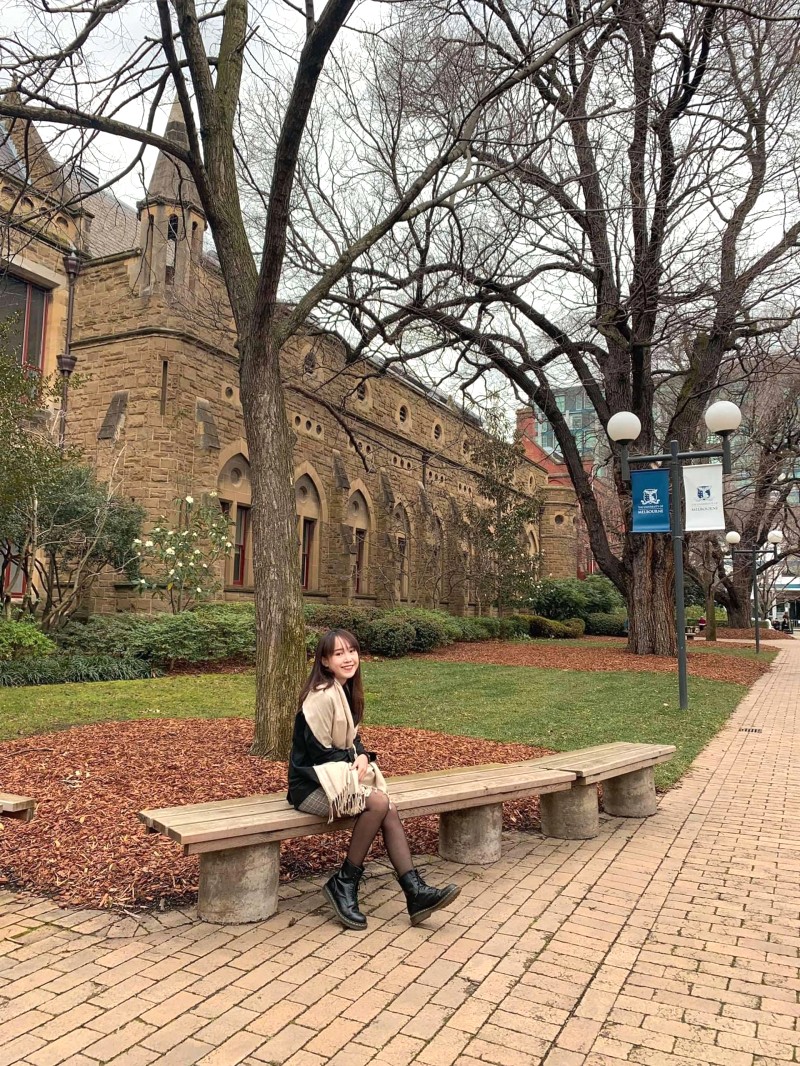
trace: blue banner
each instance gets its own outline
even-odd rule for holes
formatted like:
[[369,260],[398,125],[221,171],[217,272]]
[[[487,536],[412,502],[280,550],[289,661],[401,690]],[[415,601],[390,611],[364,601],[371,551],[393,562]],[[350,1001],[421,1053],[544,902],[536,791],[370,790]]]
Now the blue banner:
[[669,501],[669,471],[665,469],[643,469],[631,471],[632,500],[633,504],[632,519],[632,532],[637,533],[660,533],[669,532],[671,528]]

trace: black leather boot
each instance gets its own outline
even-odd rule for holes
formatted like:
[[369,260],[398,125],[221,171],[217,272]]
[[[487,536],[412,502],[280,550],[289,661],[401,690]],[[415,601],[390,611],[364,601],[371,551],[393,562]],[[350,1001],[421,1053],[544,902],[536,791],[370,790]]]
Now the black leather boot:
[[323,887],[323,891],[333,908],[339,921],[348,929],[364,930],[367,926],[366,918],[359,910],[357,894],[359,884],[364,872],[363,868],[354,865],[346,859],[340,870],[335,873]]
[[398,879],[406,897],[408,910],[412,926],[422,922],[434,911],[450,902],[460,894],[460,887],[452,883],[441,889],[437,889],[427,885],[417,869],[412,869]]

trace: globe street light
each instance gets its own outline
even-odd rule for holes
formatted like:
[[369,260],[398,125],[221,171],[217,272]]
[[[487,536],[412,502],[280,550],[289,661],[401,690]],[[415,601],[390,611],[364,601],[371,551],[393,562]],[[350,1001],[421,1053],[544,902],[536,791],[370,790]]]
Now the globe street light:
[[723,474],[730,474],[732,469],[729,436],[741,425],[742,415],[737,405],[729,401],[722,400],[711,404],[705,413],[705,422],[708,429],[722,438],[722,448],[681,452],[678,440],[669,441],[669,453],[629,457],[628,446],[640,436],[641,422],[634,413],[626,411],[617,412],[609,418],[606,428],[609,438],[618,446],[621,476],[625,483],[630,483],[630,463],[647,464],[670,462],[671,532],[673,547],[675,574],[676,617],[679,692],[680,709],[688,709],[688,689],[684,592],[683,549],[684,532],[681,499],[681,470],[685,461],[703,458],[722,458]]
[[[758,559],[763,550],[757,545],[750,549],[736,550],[735,546],[741,542],[741,536],[736,530],[730,530],[725,535],[725,539],[730,547],[730,556],[741,555],[748,556],[750,560],[753,603],[753,611],[755,623],[755,648],[756,654],[760,654],[760,615],[758,581],[759,568]],[[777,559],[778,545],[785,539],[782,530],[774,529],[767,533],[766,540],[773,549],[774,558]]]

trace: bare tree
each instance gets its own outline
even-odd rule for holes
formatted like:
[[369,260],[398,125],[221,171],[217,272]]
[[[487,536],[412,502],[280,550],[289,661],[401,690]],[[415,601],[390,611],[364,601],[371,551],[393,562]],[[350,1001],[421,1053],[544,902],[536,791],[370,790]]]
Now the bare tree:
[[[380,208],[362,225],[354,225],[314,278],[292,291],[293,305],[282,304],[287,227],[292,216],[295,181],[305,148],[304,135],[324,66],[354,7],[354,0],[329,0],[318,14],[311,0],[303,6],[275,1],[255,8],[245,0],[148,0],[135,6],[128,0],[87,0],[78,4],[28,0],[26,29],[0,38],[2,76],[14,89],[0,103],[0,117],[49,132],[49,154],[62,160],[62,197],[73,202],[82,195],[69,175],[90,148],[118,154],[120,141],[134,146],[121,173],[138,168],[147,146],[163,151],[194,182],[216,246],[238,336],[242,404],[252,467],[254,567],[257,629],[256,753],[284,756],[289,746],[293,695],[298,690],[305,664],[299,571],[292,486],[292,448],[280,379],[279,353],[329,291],[344,280],[352,266],[395,226],[419,218],[470,184],[465,168],[474,140],[486,140],[507,95],[548,66],[561,49],[612,1],[598,0],[568,24],[544,14],[536,19],[536,38],[526,56],[489,54],[482,36],[465,15],[436,14],[448,37],[458,37],[474,68],[434,138],[425,130],[404,173],[380,192]],[[252,162],[243,155],[239,126],[246,83],[273,101],[275,138],[257,190],[264,210],[255,259],[244,216],[238,176]],[[180,103],[189,143],[184,147],[157,133],[160,103],[175,97]],[[414,6],[398,9],[397,19],[413,18]],[[499,169],[493,165],[481,175],[482,182]],[[111,40],[112,56],[103,56]],[[120,171],[104,184],[113,185]]]
[[[674,655],[673,564],[668,537],[626,535],[618,552],[574,436],[553,392],[557,384],[581,383],[602,426],[616,410],[633,410],[644,427],[636,448],[643,454],[663,451],[673,437],[684,449],[703,439],[702,411],[728,381],[737,378],[741,345],[751,338],[779,339],[797,318],[800,158],[795,118],[798,95],[800,28],[768,0],[752,11],[720,5],[626,0],[575,37],[517,93],[506,98],[490,134],[472,143],[471,166],[502,169],[502,179],[465,190],[403,231],[377,243],[325,300],[331,322],[356,333],[354,347],[406,359],[439,357],[442,371],[457,374],[466,389],[489,370],[498,371],[552,426],[577,494],[596,560],[627,599],[632,651]],[[471,7],[473,22],[490,56],[521,59],[533,47],[529,17],[502,2]],[[401,66],[393,82],[383,81],[383,96],[400,95],[411,114],[424,113],[431,75],[410,83]],[[340,233],[340,219],[325,209],[325,180],[313,173],[309,195],[331,233]],[[314,252],[296,239],[292,246],[297,270],[320,270]],[[621,511],[629,520],[630,499],[615,462],[614,481]],[[392,181],[396,165],[390,138],[384,151],[387,180]],[[574,23],[581,10],[569,1],[562,10],[566,26]],[[420,39],[417,51],[437,52]]]

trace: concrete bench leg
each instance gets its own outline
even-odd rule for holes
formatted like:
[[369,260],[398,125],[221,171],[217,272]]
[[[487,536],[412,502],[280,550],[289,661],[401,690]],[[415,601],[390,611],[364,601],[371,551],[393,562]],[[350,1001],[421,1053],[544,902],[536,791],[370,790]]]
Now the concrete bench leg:
[[502,803],[440,813],[439,838],[439,853],[444,859],[463,864],[490,864],[499,860],[501,856],[502,812]]
[[595,785],[584,785],[578,780],[569,790],[545,794],[540,797],[540,813],[541,829],[544,836],[565,839],[589,839],[595,837],[599,831],[598,802],[597,789]]
[[657,805],[653,767],[649,767],[609,779],[603,783],[603,807],[608,814],[621,817],[643,818],[656,813]]
[[276,842],[213,852],[201,853],[198,910],[199,917],[205,921],[223,923],[241,923],[262,921],[277,911],[280,861],[280,844]]

